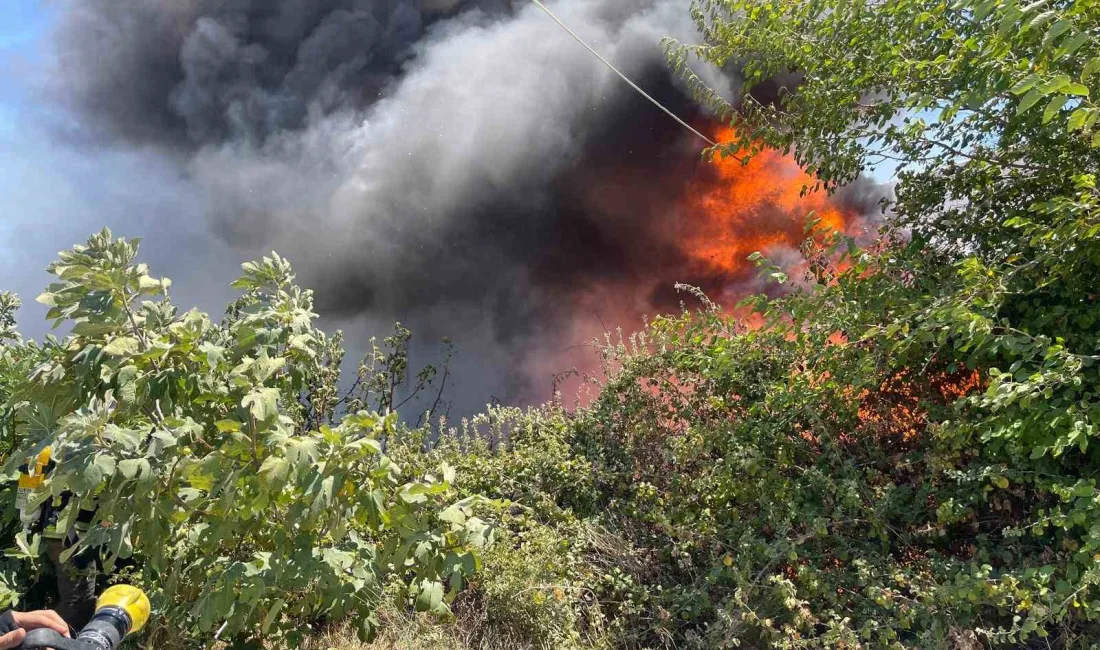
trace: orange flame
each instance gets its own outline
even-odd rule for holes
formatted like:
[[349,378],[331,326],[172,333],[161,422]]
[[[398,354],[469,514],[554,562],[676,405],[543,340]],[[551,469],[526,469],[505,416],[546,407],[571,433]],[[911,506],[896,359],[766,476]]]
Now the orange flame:
[[[734,157],[715,155],[712,172],[692,184],[689,201],[689,218],[695,221],[695,230],[684,244],[696,272],[719,277],[742,277],[754,267],[746,258],[755,251],[765,252],[779,245],[795,248],[805,239],[804,228],[810,213],[814,212],[825,228],[844,232],[853,215],[847,214],[822,192],[803,193],[804,188],[813,188],[815,179],[800,168],[792,157],[775,150],[763,150],[744,164]],[[737,133],[727,126],[718,132],[716,140],[723,143],[734,142]]]
[[[797,272],[812,266],[799,249],[807,237],[805,229],[810,213],[815,213],[824,229],[855,235],[864,215],[824,192],[802,192],[817,181],[800,167],[794,157],[769,148],[756,153],[746,165],[733,156],[716,156],[711,163],[697,166],[691,178],[654,179],[625,161],[623,165],[594,174],[590,203],[602,220],[615,225],[606,229],[607,241],[618,244],[629,273],[609,278],[596,278],[568,296],[577,318],[564,338],[573,344],[529,362],[529,375],[546,378],[571,366],[586,374],[599,375],[601,366],[584,343],[614,334],[620,326],[626,336],[640,328],[644,317],[676,310],[682,296],[671,289],[677,281],[698,286],[727,310],[732,309],[744,327],[755,328],[764,324],[760,315],[733,305],[762,287],[752,281],[756,266],[746,258],[758,250],[783,267],[794,281]],[[554,383],[567,401],[578,393],[579,378]],[[717,142],[735,142],[736,132],[728,127],[713,131]],[[632,228],[618,230],[617,223],[629,219]],[[834,344],[846,343],[840,332],[831,339]],[[619,232],[628,233],[621,241],[615,238]],[[649,218],[636,220],[638,211]]]

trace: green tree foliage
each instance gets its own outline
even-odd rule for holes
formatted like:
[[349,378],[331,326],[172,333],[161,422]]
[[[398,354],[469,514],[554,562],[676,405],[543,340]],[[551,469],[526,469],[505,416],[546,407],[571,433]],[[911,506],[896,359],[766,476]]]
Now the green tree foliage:
[[[741,140],[728,148],[748,157],[762,145],[791,151],[831,189],[888,158],[900,165],[893,220],[876,245],[862,249],[840,236],[818,233],[809,287],[780,300],[753,302],[768,325],[746,333],[715,312],[659,324],[646,351],[617,355],[622,366],[587,417],[597,417],[581,439],[609,493],[683,559],[668,586],[683,593],[677,616],[721,622],[727,635],[768,644],[861,642],[928,646],[1029,643],[1035,638],[1066,648],[1097,636],[1100,613],[1100,501],[1096,487],[1100,387],[1095,279],[1100,261],[1100,224],[1095,177],[1100,161],[1096,132],[1100,6],[1092,2],[904,1],[896,2],[701,0],[693,9],[707,42],[695,48],[670,44],[671,61],[685,71],[693,55],[744,71],[746,96],[735,111],[699,87],[715,107],[727,109]],[[764,104],[751,96],[760,81],[789,78],[776,103]]]
[[[62,526],[70,526],[79,502],[98,507],[97,524],[72,551],[88,546],[102,546],[108,568],[121,559],[134,558],[136,581],[150,593],[156,608],[154,642],[159,646],[194,636],[234,639],[286,637],[293,644],[311,621],[352,616],[369,635],[385,584],[396,580],[414,608],[441,614],[478,562],[477,549],[485,544],[492,530],[471,512],[474,498],[455,503],[452,469],[441,466],[411,477],[382,452],[382,443],[397,428],[396,414],[338,409],[339,340],[314,328],[311,293],[296,286],[289,263],[276,255],[243,265],[244,274],[233,284],[244,292],[220,324],[195,310],[180,314],[167,297],[169,281],[152,277],[136,260],[138,242],[115,238],[105,230],[63,254],[47,269],[58,279],[38,299],[50,307],[48,318],[71,329],[71,335],[34,347],[11,337],[3,352],[6,361],[28,353],[40,361],[31,370],[6,362],[3,388],[21,453],[13,454],[7,471],[48,444],[59,464],[34,500],[69,491],[78,496],[62,514]],[[36,561],[39,539],[20,534],[17,540],[23,556]]]
[[[54,445],[64,462],[49,487],[98,495],[105,523],[94,534],[115,556],[137,556],[139,574],[171,627],[196,634],[227,621],[228,634],[300,628],[302,620],[351,614],[367,622],[388,574],[407,607],[440,612],[449,602],[475,643],[504,638],[513,646],[653,648],[1077,648],[1100,640],[1100,352],[1099,139],[1100,7],[1096,2],[761,0],[697,0],[693,10],[706,39],[698,48],[669,43],[671,60],[732,123],[741,139],[726,152],[748,157],[765,145],[793,152],[830,191],[877,163],[896,162],[899,182],[886,228],[867,246],[808,222],[806,277],[783,297],[748,301],[764,324],[753,330],[705,299],[700,310],[657,319],[643,334],[601,346],[607,374],[593,403],[570,414],[554,404],[528,411],[495,408],[452,429],[405,431],[390,417],[359,410],[400,405],[393,385],[407,373],[407,330],[400,328],[361,365],[351,393],[338,390],[340,343],[313,328],[310,301],[277,256],[245,266],[242,297],[219,324],[196,312],[178,315],[164,296],[167,286],[134,262],[134,244],[100,234],[50,267],[60,280],[43,296],[73,335],[34,347],[8,336],[1,378],[13,440]],[[695,56],[741,71],[746,81],[735,109],[700,85],[688,66]],[[482,496],[505,503],[493,516],[501,539],[482,555],[473,554],[490,530],[474,511]],[[757,100],[761,82],[788,79],[774,104]],[[789,278],[759,254],[760,271],[782,282]],[[456,596],[458,586],[483,561],[486,568]],[[428,386],[437,373],[425,370],[415,386]]]
[[[669,43],[671,59],[711,104],[729,117],[741,139],[725,152],[750,157],[763,146],[792,151],[830,191],[884,161],[898,165],[896,200],[880,237],[866,247],[808,222],[808,276],[783,298],[748,301],[765,325],[751,330],[704,298],[703,309],[656,320],[645,334],[602,347],[607,373],[595,402],[568,417],[555,408],[484,423],[490,444],[471,445],[468,431],[433,451],[484,478],[477,490],[529,507],[507,520],[501,548],[542,558],[547,534],[561,536],[558,565],[515,567],[503,561],[479,589],[486,620],[513,621],[534,598],[556,609],[553,584],[566,596],[569,615],[530,633],[543,648],[574,639],[626,648],[838,647],[931,648],[1094,648],[1100,633],[1100,458],[1096,439],[1100,415],[1100,314],[1094,280],[1100,270],[1097,109],[1100,6],[1095,2],[699,0],[693,10],[707,41],[696,48]],[[693,56],[742,71],[746,82],[736,109],[700,86],[688,67]],[[772,104],[753,94],[762,82],[790,81]],[[762,273],[784,282],[785,274],[758,253]],[[610,532],[607,537],[583,533],[577,521]],[[492,599],[494,593],[512,594],[510,607]],[[561,620],[573,620],[574,634],[561,633]]]

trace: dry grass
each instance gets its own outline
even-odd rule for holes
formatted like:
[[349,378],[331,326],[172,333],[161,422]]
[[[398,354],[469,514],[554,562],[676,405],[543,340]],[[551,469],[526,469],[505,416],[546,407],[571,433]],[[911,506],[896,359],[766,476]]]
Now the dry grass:
[[466,645],[453,633],[442,627],[425,630],[414,627],[407,629],[399,629],[387,628],[375,641],[368,643],[360,642],[353,631],[345,629],[333,631],[315,638],[305,646],[303,650],[420,650],[429,648],[443,650],[473,650],[470,646]]
[[380,612],[379,616],[383,619],[379,636],[371,643],[363,643],[357,639],[354,629],[350,626],[338,628],[317,636],[304,646],[304,650],[534,650],[530,644],[519,643],[514,640],[497,637],[489,639],[471,632],[469,622],[438,622],[427,616]]

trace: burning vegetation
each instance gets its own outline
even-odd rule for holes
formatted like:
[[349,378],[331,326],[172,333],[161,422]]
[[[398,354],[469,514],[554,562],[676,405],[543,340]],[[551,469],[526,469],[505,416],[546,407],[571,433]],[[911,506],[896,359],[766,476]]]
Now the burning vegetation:
[[[688,201],[692,231],[684,247],[691,261],[689,268],[697,274],[724,283],[743,280],[753,272],[753,266],[746,258],[754,252],[772,253],[797,251],[806,237],[806,223],[812,217],[816,217],[825,229],[851,234],[866,215],[859,214],[855,208],[813,190],[816,180],[799,167],[792,157],[773,150],[765,150],[744,162],[735,155],[716,154],[709,168],[702,170],[691,186]],[[730,127],[718,129],[716,140],[721,143],[733,141],[736,136]],[[781,256],[790,261],[790,254]]]
[[[575,177],[581,190],[562,204],[557,240],[550,241],[537,270],[540,280],[559,296],[558,309],[571,317],[561,325],[563,345],[526,358],[528,376],[549,377],[573,367],[583,374],[598,374],[598,360],[585,343],[641,329],[646,320],[662,313],[677,313],[686,297],[676,289],[677,284],[696,287],[727,310],[753,293],[779,294],[808,280],[812,259],[821,247],[805,245],[829,230],[863,240],[878,223],[877,204],[885,189],[865,181],[832,195],[814,188],[815,182],[790,155],[767,149],[747,159],[734,155],[703,158],[687,146],[696,144],[678,131],[653,150],[641,150],[643,157],[661,162],[662,168],[638,157],[602,159],[598,154],[589,154]],[[787,285],[768,284],[748,256],[758,252],[788,273],[792,281]],[[708,129],[717,142],[731,142],[735,136],[732,128],[712,126]],[[555,384],[567,401],[580,383],[576,380]],[[737,312],[755,325],[760,319],[741,309]],[[807,232],[811,220],[817,224],[813,233]]]
[[[708,61],[705,83],[742,101],[758,101],[759,80],[797,74],[798,86],[761,112],[741,102],[736,122],[783,151],[794,150],[836,194],[805,193],[812,180],[789,156],[765,150],[744,164],[735,155],[707,161],[680,127],[605,75],[534,8],[495,2],[87,0],[60,4],[70,104],[109,138],[165,151],[208,201],[212,233],[236,247],[277,248],[302,263],[302,290],[288,260],[276,254],[246,265],[228,319],[175,307],[132,243],[104,229],[48,267],[56,281],[40,297],[68,333],[39,345],[14,331],[15,296],[0,293],[0,366],[11,461],[46,444],[59,453],[47,487],[99,498],[96,524],[72,553],[101,546],[131,564],[125,573],[152,593],[163,618],[151,646],[305,647],[318,622],[350,621],[366,639],[385,629],[454,633],[455,647],[629,650],[635,648],[1079,648],[1100,640],[1100,308],[1094,284],[1100,268],[1099,20],[1083,3],[697,0],[690,17],[681,3],[556,0],[553,7],[679,116],[724,140],[665,66]],[[404,333],[375,346],[355,378],[341,377],[344,338],[321,330],[313,308],[334,321],[397,318],[426,338],[455,333],[463,364],[441,372],[474,399],[502,398],[471,417],[415,417],[422,404],[393,400],[398,387],[440,376],[409,356]],[[594,356],[582,343],[602,334],[602,377],[579,409],[542,401],[553,373]],[[880,192],[855,178],[883,159],[901,164],[892,223],[864,247]],[[812,213],[820,225],[856,239],[842,265],[805,225]],[[41,576],[4,570],[0,598],[16,603],[13,586]],[[655,38],[672,32],[707,42],[660,52]],[[752,293],[753,321],[719,308]],[[38,546],[11,526],[12,561]],[[757,277],[754,251],[772,260],[773,285]],[[419,636],[402,647],[445,647]]]

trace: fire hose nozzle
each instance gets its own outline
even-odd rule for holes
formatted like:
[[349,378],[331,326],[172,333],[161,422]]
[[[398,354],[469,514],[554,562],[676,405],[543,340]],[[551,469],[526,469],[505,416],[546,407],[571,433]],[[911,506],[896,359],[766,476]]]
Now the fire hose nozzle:
[[35,650],[49,648],[56,650],[115,650],[127,634],[138,632],[144,627],[150,616],[151,606],[147,596],[140,589],[127,585],[115,585],[104,592],[97,601],[97,608],[90,622],[73,638],[63,637],[54,630],[42,628],[30,631],[20,647],[26,650]]
[[96,607],[97,613],[101,610],[114,607],[123,610],[129,617],[131,622],[128,633],[136,633],[143,629],[149,619],[151,608],[150,600],[141,589],[128,585],[115,585],[104,591],[97,601]]

